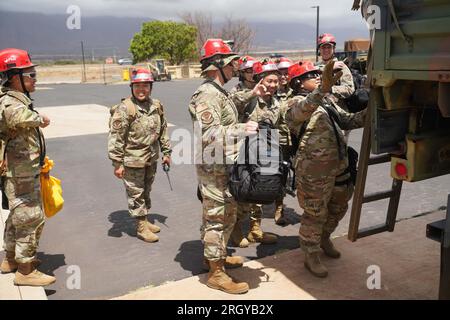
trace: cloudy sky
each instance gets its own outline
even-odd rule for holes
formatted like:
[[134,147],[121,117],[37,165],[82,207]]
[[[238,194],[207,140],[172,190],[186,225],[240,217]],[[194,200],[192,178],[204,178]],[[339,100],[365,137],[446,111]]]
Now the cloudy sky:
[[36,12],[50,14],[66,14],[67,8],[71,5],[78,5],[81,10],[81,14],[87,16],[145,17],[164,20],[169,19],[178,20],[178,13],[189,11],[211,12],[215,20],[226,15],[232,14],[234,18],[245,18],[249,21],[258,22],[264,21],[277,23],[282,22],[299,22],[315,26],[316,9],[310,7],[319,4],[321,21],[325,25],[337,25],[360,27],[364,25],[360,12],[350,11],[353,0],[276,0],[272,1],[262,0],[131,0],[23,0],[6,1],[1,0],[0,10],[11,11]]

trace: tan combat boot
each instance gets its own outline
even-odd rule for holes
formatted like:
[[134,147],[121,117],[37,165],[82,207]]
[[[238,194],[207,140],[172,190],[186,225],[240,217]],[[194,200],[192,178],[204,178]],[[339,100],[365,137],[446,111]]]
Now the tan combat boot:
[[322,264],[320,259],[319,256],[319,252],[315,252],[311,253],[305,253],[305,259],[304,266],[314,275],[322,278],[327,277],[328,273],[328,271],[326,267]]
[[153,224],[149,221],[147,220],[149,219],[145,219],[145,222],[148,228],[151,232],[156,233],[160,232],[160,227],[156,226],[158,225]]
[[335,247],[330,238],[330,234],[326,233],[323,233],[320,246],[326,255],[330,257],[335,259],[340,258],[341,254]]
[[274,244],[277,242],[278,238],[276,235],[264,233],[261,228],[261,219],[256,219],[258,220],[251,220],[251,228],[249,233],[247,237],[248,240],[253,243],[258,242],[262,244]]
[[242,220],[237,220],[236,223],[230,236],[231,241],[233,246],[237,246],[241,248],[245,248],[249,246],[249,241],[243,236],[242,229]]
[[278,225],[283,225],[287,224],[287,222],[284,216],[284,207],[283,203],[280,204],[276,203],[276,208],[274,216],[275,223]]
[[6,255],[2,262],[0,266],[0,269],[1,273],[9,273],[14,272],[18,269],[18,265],[16,261],[15,260],[15,252],[13,251],[8,251],[7,250]]
[[[243,257],[239,256],[227,256],[224,263],[224,267],[227,269],[231,269],[238,268],[243,266],[244,261]],[[208,270],[210,269],[209,262],[206,258],[204,258],[203,263],[203,268],[204,270]]]
[[213,289],[220,290],[230,294],[242,294],[248,292],[249,288],[248,284],[244,282],[239,282],[241,283],[234,282],[232,278],[227,275],[224,271],[224,260],[220,260],[215,262],[213,261],[209,261],[210,266],[210,270],[208,275],[207,286]]
[[18,286],[46,286],[51,284],[55,282],[56,278],[52,276],[47,275],[37,270],[34,262],[27,263],[19,263],[17,272],[15,273],[14,284]]
[[146,217],[138,217],[137,220],[137,238],[138,238],[146,242],[157,242],[160,238],[152,232],[148,227],[148,226],[146,222],[147,221]]

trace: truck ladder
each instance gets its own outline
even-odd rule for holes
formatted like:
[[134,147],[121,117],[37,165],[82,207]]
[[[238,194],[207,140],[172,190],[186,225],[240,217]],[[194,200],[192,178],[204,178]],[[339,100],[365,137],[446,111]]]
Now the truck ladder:
[[[352,205],[350,222],[349,226],[348,239],[353,242],[360,238],[376,234],[387,231],[392,232],[394,231],[403,180],[393,179],[392,188],[388,190],[365,195],[365,187],[368,169],[368,166],[387,162],[391,161],[391,154],[384,154],[370,157],[371,143],[371,120],[369,111],[366,118],[360,152],[360,158],[358,164],[358,171],[354,195]],[[370,202],[376,201],[389,198],[389,204],[385,223],[360,230],[359,227],[362,210],[362,204]]]
[[448,195],[447,206],[446,219],[436,221],[427,225],[426,232],[427,237],[433,240],[437,241],[441,243],[441,257],[440,274],[439,297],[440,300],[450,300],[450,194]]

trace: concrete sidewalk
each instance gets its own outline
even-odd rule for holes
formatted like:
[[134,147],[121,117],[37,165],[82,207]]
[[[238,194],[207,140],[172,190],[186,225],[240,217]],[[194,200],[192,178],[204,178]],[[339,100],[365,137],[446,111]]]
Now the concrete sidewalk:
[[[398,222],[394,233],[384,233],[361,239],[353,244],[344,237],[335,239],[335,243],[342,253],[342,258],[335,260],[324,257],[322,260],[329,269],[329,278],[321,279],[312,276],[303,266],[304,259],[302,252],[298,249],[246,263],[243,268],[230,270],[230,274],[237,279],[247,281],[251,290],[246,295],[229,295],[219,291],[210,289],[205,285],[206,273],[196,276],[150,288],[144,288],[117,298],[122,300],[151,299],[185,300],[254,299],[270,300],[277,299],[289,300],[306,299],[438,299],[438,293],[440,266],[440,244],[425,237],[426,224],[446,217],[445,212],[439,211],[434,213]],[[369,289],[368,284],[372,283],[374,272],[377,268],[380,272],[380,289]]]
[[[0,274],[0,300],[48,300],[43,287],[16,286],[13,283],[14,273],[6,274]],[[10,211],[2,209],[0,213],[0,261],[3,260],[4,254],[3,243],[3,239],[4,225]],[[1,207],[1,196],[0,198],[0,209]]]

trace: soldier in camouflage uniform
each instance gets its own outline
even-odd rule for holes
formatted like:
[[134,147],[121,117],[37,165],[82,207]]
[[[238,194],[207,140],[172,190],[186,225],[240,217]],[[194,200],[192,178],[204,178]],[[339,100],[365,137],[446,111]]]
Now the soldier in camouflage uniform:
[[7,81],[0,94],[0,133],[6,149],[6,176],[4,180],[3,189],[6,195],[10,212],[5,224],[4,245],[6,256],[0,267],[2,273],[16,272],[14,280],[15,285],[40,286],[46,286],[57,281],[54,277],[39,272],[36,268],[40,263],[36,256],[38,246],[45,220],[42,204],[39,178],[45,155],[45,143],[41,128],[48,126],[50,122],[49,118],[43,115],[39,115],[34,109],[29,93],[35,91],[36,75],[35,66],[32,62],[27,52],[19,49],[5,49],[0,51],[0,71]]
[[[253,95],[252,91],[256,84],[253,75],[253,65],[257,60],[250,56],[244,56],[239,59],[239,83],[234,87],[230,91],[231,98],[236,106],[244,109],[249,100]],[[244,248],[249,246],[249,242],[242,232],[242,225],[245,218],[249,211],[251,216],[255,215],[252,209],[245,204],[237,203],[237,219],[230,237],[232,245]],[[239,117],[239,123],[243,122],[243,112],[238,109]]]
[[[243,140],[246,135],[257,134],[257,124],[251,121],[245,124],[238,124],[238,114],[236,107],[223,86],[230,79],[237,70],[237,61],[238,57],[222,39],[208,39],[202,47],[202,74],[206,79],[193,95],[189,107],[189,112],[193,122],[195,134],[200,134],[202,148],[196,152],[196,164],[199,190],[202,198],[203,216],[201,230],[201,235],[204,246],[204,258],[209,270],[207,285],[211,288],[234,294],[246,293],[249,289],[248,284],[244,282],[236,282],[225,273],[225,267],[238,267],[243,265],[243,257],[228,257],[226,245],[236,221],[237,207],[236,203],[228,189],[229,169],[231,164],[238,158],[238,147],[234,144]],[[215,159],[207,158],[206,151],[214,148]],[[235,142],[230,145],[224,143],[230,138]]]
[[[245,107],[249,100],[253,95],[252,91],[255,87],[256,83],[253,76],[253,70],[252,66],[257,60],[252,57],[247,55],[240,58],[238,64],[239,62],[239,83],[230,90],[231,97],[237,108],[245,108]],[[239,122],[242,122],[243,118],[243,112],[239,112]]]
[[[288,68],[294,63],[289,59],[283,57],[276,60],[277,66],[280,73],[280,84],[276,94],[276,99],[280,102],[281,106],[281,112],[285,118],[288,107],[287,101],[293,97],[293,91],[289,85]],[[280,135],[284,137],[281,141],[282,142],[281,146],[283,155],[283,159],[287,161],[290,160],[290,150],[292,143],[290,130],[288,125],[285,122],[280,129]],[[284,206],[283,201],[285,194],[276,199],[275,206],[274,220],[277,225],[285,225],[287,222],[284,216]]]
[[[333,258],[340,258],[340,253],[331,242],[330,236],[346,213],[354,188],[350,178],[347,146],[341,129],[351,129],[363,127],[366,110],[354,114],[348,113],[335,104],[328,94],[343,72],[338,72],[333,76],[334,61],[330,61],[324,69],[321,83],[318,70],[311,62],[292,66],[289,71],[291,80],[291,85],[297,93],[301,91],[309,93],[306,97],[300,94],[289,101],[290,107],[287,116],[288,121],[302,126],[300,141],[295,164],[296,170],[298,202],[305,211],[301,218],[300,235],[300,244],[305,254],[305,267],[316,276],[325,278],[328,274],[327,268],[321,263],[319,256],[321,247],[325,254]],[[305,106],[309,108],[310,112],[305,114]]]
[[[258,61],[252,65],[253,71],[253,76],[257,84],[252,90],[248,89],[235,92],[232,97],[237,107],[240,117],[241,122],[253,121],[258,122],[263,122],[267,121],[280,131],[280,145],[289,145],[289,130],[284,115],[281,110],[281,104],[275,97],[279,83],[279,74],[277,66],[274,62],[265,60],[262,63]],[[263,232],[261,228],[262,216],[262,205],[258,204],[238,203],[238,210],[237,221],[231,237],[234,245],[241,247],[247,247],[249,243],[273,244],[277,242],[277,236],[275,235]],[[250,217],[250,229],[248,234],[245,238],[242,231],[244,219],[248,214]],[[255,99],[254,104],[254,109],[250,114],[247,108],[251,103],[251,99]],[[283,128],[287,129],[287,133],[282,131]]]
[[[330,34],[325,33],[320,36],[318,42],[318,48],[322,61],[315,64],[322,72],[325,65],[330,61],[335,61],[335,68],[341,70],[343,74],[340,80],[333,87],[329,98],[343,110],[348,111],[348,108],[344,100],[344,99],[348,98],[355,92],[355,88],[353,78],[351,71],[345,63],[337,60],[334,56],[335,49],[336,45],[336,41],[334,36]],[[348,138],[351,130],[344,131],[345,137],[346,142],[348,142]]]
[[162,163],[170,166],[171,147],[168,135],[167,123],[162,104],[156,99],[150,98],[153,80],[151,73],[145,69],[140,69],[133,72],[131,82],[132,97],[123,100],[122,103],[112,108],[112,113],[108,143],[108,151],[114,167],[114,174],[124,182],[128,200],[129,215],[137,219],[137,238],[147,242],[156,242],[159,238],[155,233],[161,231],[159,227],[149,222],[146,216],[151,207],[150,192],[155,176],[160,149],[163,155]]

